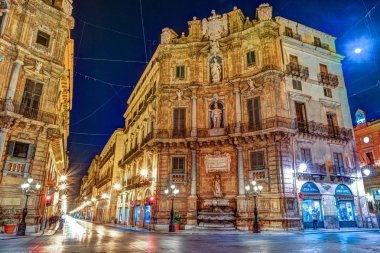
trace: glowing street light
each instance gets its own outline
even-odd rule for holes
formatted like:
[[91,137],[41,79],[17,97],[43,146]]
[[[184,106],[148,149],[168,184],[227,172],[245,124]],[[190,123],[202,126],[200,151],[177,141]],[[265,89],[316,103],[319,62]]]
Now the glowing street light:
[[168,199],[171,199],[171,204],[170,219],[169,228],[169,232],[175,232],[174,229],[174,199],[179,192],[179,190],[173,183],[170,187],[170,191],[169,189],[165,189],[165,191],[164,191]]
[[363,173],[365,176],[369,176],[371,174],[371,170],[367,167],[363,169]]
[[141,176],[146,177],[147,177],[148,173],[148,170],[146,169],[142,169],[140,172]]
[[299,171],[301,172],[305,172],[307,169],[307,164],[305,163],[301,163],[299,166]]
[[60,181],[63,182],[67,180],[67,176],[65,175],[61,175],[60,177]]
[[120,183],[116,183],[115,185],[114,183],[114,189],[118,191],[121,190],[121,184]]
[[59,186],[59,189],[62,190],[66,189],[67,185],[65,184],[63,184]]
[[253,223],[253,232],[256,233],[260,233],[260,225],[258,219],[258,218],[257,197],[260,195],[263,189],[263,186],[258,184],[257,183],[254,179],[251,183],[252,187],[248,184],[245,187],[247,197],[248,196],[253,196],[254,204],[254,208],[253,212],[254,216]]

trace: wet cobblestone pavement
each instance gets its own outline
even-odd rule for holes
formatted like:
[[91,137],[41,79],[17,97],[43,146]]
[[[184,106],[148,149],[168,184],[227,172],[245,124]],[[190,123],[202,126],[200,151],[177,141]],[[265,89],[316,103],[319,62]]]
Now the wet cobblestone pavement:
[[0,241],[0,253],[33,252],[52,252],[56,253],[65,252],[155,252],[169,253],[174,252],[198,253],[207,252],[228,253],[263,252],[356,252],[380,252],[380,231],[309,234],[285,233],[273,233],[229,235],[213,234],[167,234],[127,231],[112,227],[87,222],[68,219],[63,232],[50,236],[12,239]]

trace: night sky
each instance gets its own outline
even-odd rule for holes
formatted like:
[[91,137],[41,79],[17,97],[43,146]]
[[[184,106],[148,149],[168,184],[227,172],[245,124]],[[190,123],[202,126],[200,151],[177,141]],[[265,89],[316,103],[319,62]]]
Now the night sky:
[[[300,1],[278,0],[274,1],[236,0],[141,0],[142,14],[139,0],[94,0],[88,1],[74,0],[74,16],[76,23],[72,36],[75,41],[75,64],[74,97],[69,140],[69,148],[70,160],[69,169],[76,186],[72,188],[72,193],[77,193],[82,176],[85,175],[92,158],[101,152],[102,148],[114,130],[124,126],[123,115],[126,109],[126,102],[145,67],[159,42],[162,28],[170,27],[180,34],[187,31],[187,22],[196,16],[200,19],[210,16],[211,9],[215,9],[218,14],[231,11],[235,5],[252,19],[259,4],[268,1],[273,7],[273,16],[282,16],[337,37],[337,52],[346,56],[343,67],[352,116],[359,107],[366,111],[368,120],[380,117],[380,86],[377,82],[380,78],[379,34],[380,26],[380,0],[310,0]],[[352,53],[357,46],[363,50],[360,55]],[[144,45],[141,13],[143,17],[146,47]],[[365,15],[374,7],[369,15]]]

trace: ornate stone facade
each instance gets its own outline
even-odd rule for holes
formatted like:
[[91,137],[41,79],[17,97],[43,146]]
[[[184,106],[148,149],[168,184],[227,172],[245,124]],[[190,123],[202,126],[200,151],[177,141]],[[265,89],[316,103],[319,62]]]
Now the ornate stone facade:
[[11,0],[0,0],[0,120],[1,124],[0,141],[0,152],[1,156],[0,165],[0,207],[6,209],[14,207],[19,215],[24,205],[25,198],[19,185],[30,175],[42,184],[42,196],[32,196],[28,204],[28,212],[27,221],[29,229],[37,229],[37,225],[42,218],[45,211],[45,195],[48,191],[54,195],[53,204],[47,212],[48,216],[59,212],[60,197],[57,191],[58,177],[67,170],[67,138],[69,134],[69,117],[72,101],[73,79],[73,41],[70,37],[70,31],[74,26],[74,21],[71,15],[71,0],[50,1],[36,0],[29,1]]
[[[310,227],[312,214],[317,213],[320,225],[330,229],[345,226],[364,226],[368,211],[364,195],[362,178],[356,158],[348,103],[340,61],[344,58],[335,52],[334,37],[281,17],[272,18],[272,7],[263,3],[257,9],[255,18],[246,17],[236,6],[231,12],[220,15],[213,10],[210,17],[199,20],[195,17],[189,23],[189,33],[180,35],[168,28],[162,29],[161,42],[129,99],[125,116],[125,129],[126,139],[123,158],[118,163],[124,171],[123,189],[118,206],[122,217],[121,222],[134,226],[150,226],[157,230],[167,230],[171,204],[164,191],[173,184],[177,185],[179,192],[174,201],[174,208],[181,216],[182,227],[186,229],[218,228],[247,230],[252,228],[253,202],[246,194],[244,186],[254,179],[264,187],[258,199],[259,214],[263,230],[297,229]],[[153,195],[155,200],[150,205],[146,198]]]

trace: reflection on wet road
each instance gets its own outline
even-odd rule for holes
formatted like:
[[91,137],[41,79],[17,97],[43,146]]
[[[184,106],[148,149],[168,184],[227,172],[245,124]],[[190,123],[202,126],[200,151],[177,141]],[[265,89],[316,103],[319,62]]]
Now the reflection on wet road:
[[0,241],[0,253],[13,252],[52,252],[56,253],[65,252],[158,252],[166,253],[175,252],[197,253],[206,252],[228,253],[263,252],[356,252],[380,252],[380,231],[348,233],[304,234],[274,233],[230,235],[196,234],[167,234],[135,232],[97,224],[67,218],[63,233],[58,233],[53,236],[4,240]]

